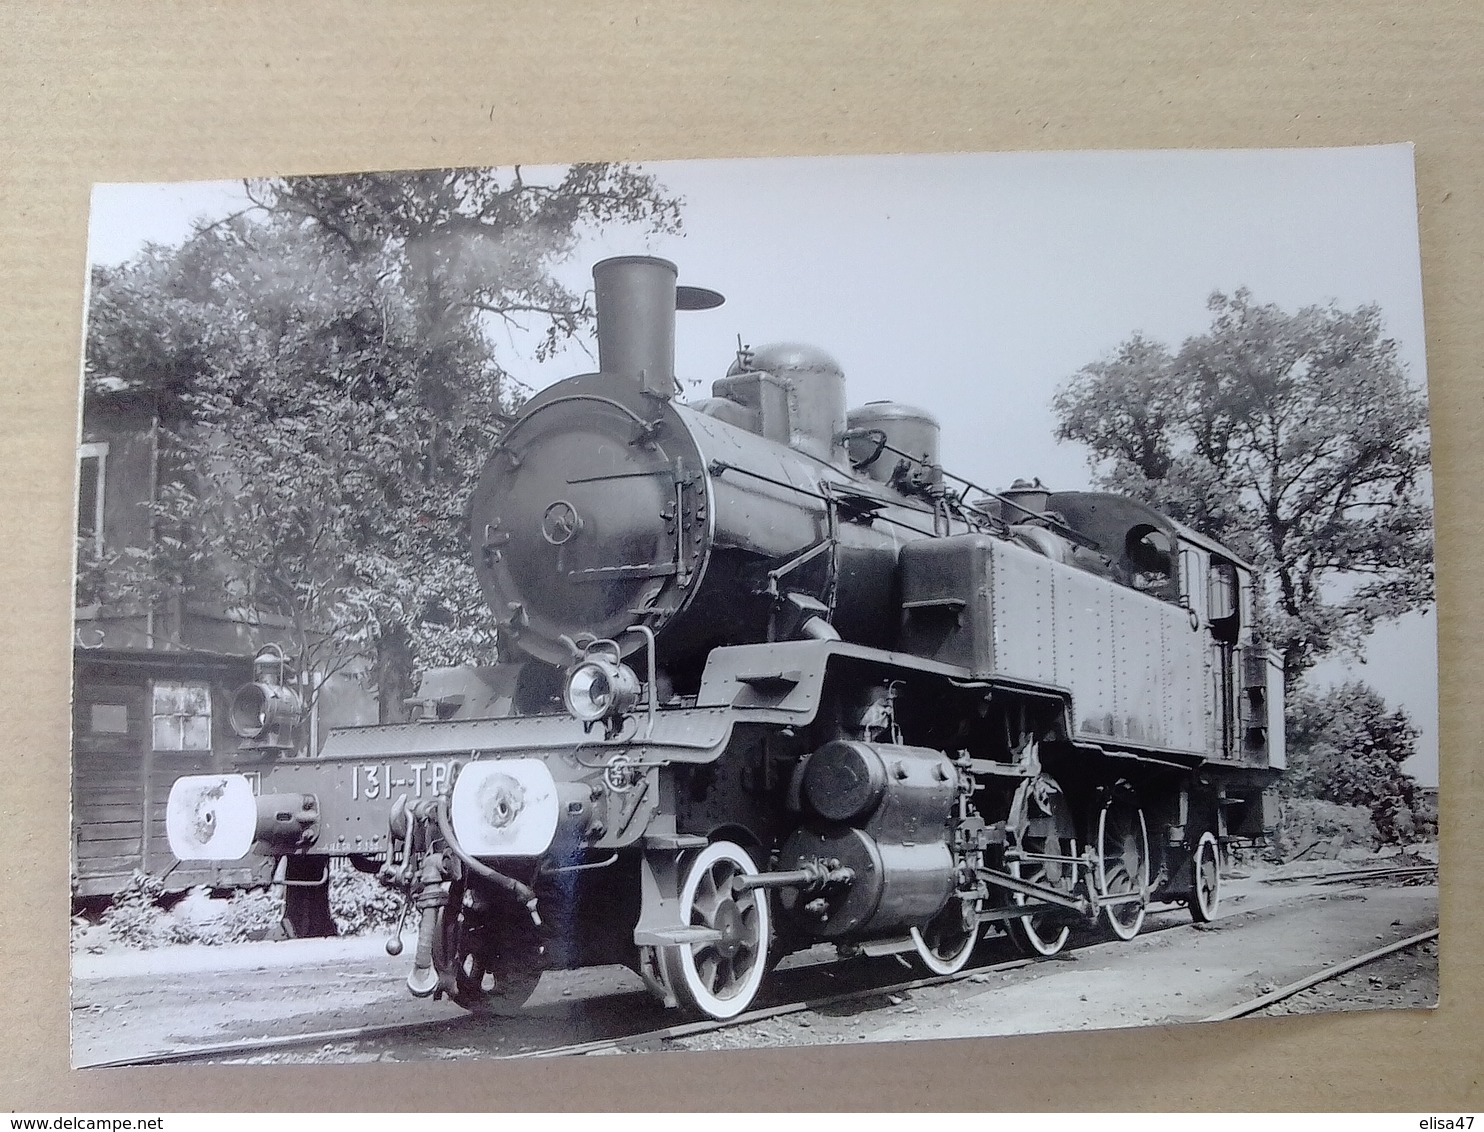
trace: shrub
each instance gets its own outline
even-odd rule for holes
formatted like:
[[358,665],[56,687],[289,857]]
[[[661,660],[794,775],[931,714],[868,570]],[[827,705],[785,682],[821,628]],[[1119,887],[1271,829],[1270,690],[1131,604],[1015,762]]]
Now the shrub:
[[235,892],[221,903],[226,907],[214,933],[204,934],[196,942],[209,943],[235,943],[277,938],[281,933],[280,921],[282,917],[282,893],[271,888],[255,888]]
[[332,870],[330,886],[331,913],[341,935],[358,935],[387,931],[395,926],[401,913],[404,901],[402,894],[383,885],[374,876],[353,871]]
[[1348,806],[1311,798],[1287,798],[1283,802],[1274,844],[1284,861],[1301,856],[1321,858],[1339,857],[1345,850],[1372,850],[1380,843],[1380,837],[1371,813],[1362,806]]
[[1412,813],[1416,800],[1416,782],[1401,766],[1416,753],[1417,731],[1403,709],[1388,710],[1381,696],[1364,683],[1348,682],[1323,691],[1301,690],[1289,699],[1287,715],[1288,769],[1279,787],[1290,797],[1317,799],[1347,807],[1361,807],[1368,811],[1382,840],[1404,844],[1416,836],[1416,825]]
[[166,893],[160,878],[135,870],[102,915],[100,921],[109,939],[125,946],[144,949],[185,941],[177,923],[161,906]]
[[[110,945],[143,950],[176,944],[221,945],[280,937],[283,908],[282,891],[273,887],[237,890],[218,898],[203,886],[183,894],[166,892],[162,879],[137,871],[115,895],[98,920],[98,929],[89,929],[85,921],[74,922],[73,945],[93,950]],[[395,925],[402,910],[403,896],[383,886],[375,877],[347,870],[330,870],[330,907],[340,935],[354,936],[386,931]]]

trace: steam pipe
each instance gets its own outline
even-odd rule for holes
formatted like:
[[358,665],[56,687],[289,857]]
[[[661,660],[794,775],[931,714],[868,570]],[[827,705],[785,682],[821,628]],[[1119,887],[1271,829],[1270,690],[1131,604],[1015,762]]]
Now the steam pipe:
[[648,716],[645,737],[646,741],[653,736],[657,707],[657,681],[656,638],[652,629],[644,625],[633,625],[624,631],[642,635],[646,642],[648,686],[647,707]]
[[440,834],[449,848],[470,871],[513,894],[529,913],[534,924],[539,927],[541,922],[537,909],[537,897],[532,889],[518,880],[499,872],[477,860],[464,850],[454,834],[450,817],[449,793],[445,792],[438,795],[435,813]]

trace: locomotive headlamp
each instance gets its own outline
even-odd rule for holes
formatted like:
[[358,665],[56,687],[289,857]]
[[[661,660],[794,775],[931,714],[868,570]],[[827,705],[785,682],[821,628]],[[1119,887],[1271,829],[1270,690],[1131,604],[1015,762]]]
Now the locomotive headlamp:
[[[564,692],[565,707],[574,718],[586,724],[617,719],[631,712],[637,703],[640,695],[640,681],[633,670],[618,660],[616,645],[611,656],[601,651],[589,651],[569,673]],[[612,642],[598,642],[605,645]]]
[[281,649],[271,645],[265,647],[253,660],[253,682],[242,686],[233,695],[228,711],[229,722],[235,733],[244,740],[246,747],[289,748],[293,746],[293,731],[302,719],[304,706],[301,695],[285,683],[287,663]]
[[233,697],[229,712],[230,723],[235,733],[243,739],[258,739],[271,732],[293,726],[302,716],[302,701],[296,692],[284,686],[264,683],[252,683],[239,688]]

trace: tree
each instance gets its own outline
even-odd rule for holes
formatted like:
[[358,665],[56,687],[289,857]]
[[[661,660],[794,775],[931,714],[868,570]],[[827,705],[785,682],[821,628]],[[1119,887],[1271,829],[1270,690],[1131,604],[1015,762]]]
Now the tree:
[[558,284],[551,271],[594,225],[623,222],[673,230],[679,207],[653,178],[629,166],[592,164],[534,183],[519,171],[455,170],[248,182],[249,208],[200,229],[179,249],[151,248],[124,267],[95,271],[86,366],[89,396],[152,397],[164,427],[166,472],[156,508],[154,544],[114,560],[114,592],[158,599],[207,591],[241,605],[282,612],[294,622],[304,665],[323,678],[358,662],[372,661],[384,719],[400,714],[414,665],[449,663],[491,653],[494,635],[468,561],[467,501],[481,462],[519,398],[494,348],[494,324],[512,322],[538,332],[541,357],[593,319],[589,301]]
[[1379,619],[1422,608],[1432,601],[1433,582],[1426,399],[1404,372],[1395,342],[1384,337],[1379,309],[1371,305],[1348,311],[1311,305],[1292,314],[1240,291],[1210,296],[1211,327],[1174,350],[1135,334],[1108,359],[1085,366],[1054,397],[1060,438],[1088,444],[1102,486],[1135,496],[1225,543],[1253,561],[1267,580],[1265,634],[1281,650],[1290,689],[1322,655],[1358,645]]
[[1348,682],[1324,691],[1302,690],[1288,702],[1288,769],[1281,786],[1287,796],[1315,798],[1340,805],[1363,807],[1372,813],[1378,832],[1388,841],[1405,840],[1413,833],[1417,783],[1401,767],[1414,753],[1418,733],[1403,709],[1388,712],[1383,698],[1363,682]]

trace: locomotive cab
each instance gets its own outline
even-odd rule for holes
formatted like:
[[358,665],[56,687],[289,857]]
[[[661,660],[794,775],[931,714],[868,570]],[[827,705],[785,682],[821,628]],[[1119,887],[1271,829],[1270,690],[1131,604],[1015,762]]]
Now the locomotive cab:
[[[1209,747],[1214,757],[1230,763],[1249,767],[1282,769],[1286,765],[1282,713],[1283,675],[1280,655],[1260,638],[1255,621],[1255,584],[1253,567],[1219,544],[1182,525],[1179,532],[1181,598],[1210,640],[1212,674]],[[1256,819],[1244,823],[1251,837],[1260,834],[1263,825]]]

